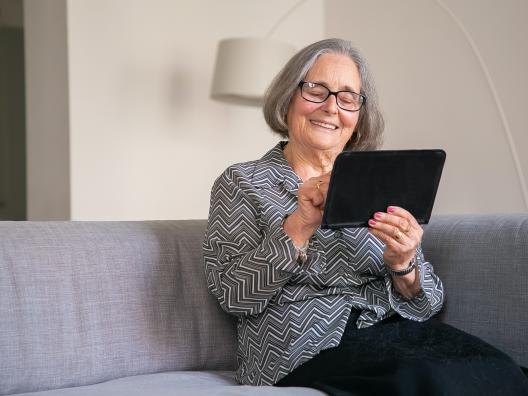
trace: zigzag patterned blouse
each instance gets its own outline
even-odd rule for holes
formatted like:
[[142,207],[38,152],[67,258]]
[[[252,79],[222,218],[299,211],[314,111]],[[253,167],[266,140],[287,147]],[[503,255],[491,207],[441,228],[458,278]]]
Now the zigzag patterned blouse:
[[272,385],[301,364],[325,349],[338,346],[351,310],[360,308],[361,312],[356,324],[360,328],[368,327],[396,313],[406,318],[418,321],[426,320],[439,311],[443,303],[443,287],[439,278],[434,274],[432,265],[424,260],[421,248],[417,252],[422,291],[411,300],[405,300],[394,288],[383,262],[384,245],[365,228],[351,228],[334,231],[318,229],[309,241],[308,258],[303,265],[297,264],[294,244],[283,230],[282,223],[285,217],[296,209],[298,187],[301,181],[285,159],[283,151],[286,142],[281,142],[259,160],[232,165],[215,181],[212,191],[208,226],[203,244],[206,276],[209,289],[225,311],[238,317],[238,362],[237,379],[241,384],[260,385]]

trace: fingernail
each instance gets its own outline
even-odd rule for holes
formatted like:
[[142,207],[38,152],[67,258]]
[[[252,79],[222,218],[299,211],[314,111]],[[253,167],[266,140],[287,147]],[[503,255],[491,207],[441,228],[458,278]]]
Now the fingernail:
[[395,210],[395,208],[391,206],[389,206],[387,210],[388,213],[393,213]]
[[376,223],[377,222],[372,219],[370,219],[368,223],[369,225],[374,226]]
[[377,211],[374,215],[374,218],[380,220],[382,218],[382,214],[378,212]]

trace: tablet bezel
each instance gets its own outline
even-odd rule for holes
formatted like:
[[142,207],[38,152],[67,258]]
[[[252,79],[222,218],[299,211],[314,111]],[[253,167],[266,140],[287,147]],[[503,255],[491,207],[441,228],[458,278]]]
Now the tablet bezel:
[[[412,206],[414,210],[409,210],[420,224],[428,224],[431,215],[442,172],[446,156],[445,151],[440,149],[429,149],[425,150],[388,150],[366,151],[346,151],[339,154],[335,161],[330,180],[322,221],[321,228],[326,229],[333,229],[353,227],[368,227],[368,220],[378,211],[386,211],[388,205],[401,206]],[[372,180],[364,186],[355,186],[355,192],[359,194],[369,194],[371,206],[367,208],[361,208],[356,211],[352,209],[348,213],[340,215],[335,213],[335,207],[339,205],[343,206],[343,192],[338,190],[349,182],[354,182],[354,175],[362,169],[361,164],[362,160],[365,165],[363,169],[371,169],[374,163],[377,181]],[[401,196],[407,194],[401,190],[388,193],[386,198],[374,196],[374,183],[382,183],[386,177],[399,177],[403,181],[408,182],[411,177],[415,182],[414,186],[426,197],[426,202],[421,202],[405,205],[405,199]],[[404,164],[405,171],[398,171],[398,164]],[[406,176],[402,173],[409,170],[414,173]],[[352,205],[354,202],[354,198],[350,193],[350,201]],[[352,211],[358,212],[356,217],[350,215]],[[414,162],[418,166],[408,168]],[[423,166],[424,162],[428,166]]]

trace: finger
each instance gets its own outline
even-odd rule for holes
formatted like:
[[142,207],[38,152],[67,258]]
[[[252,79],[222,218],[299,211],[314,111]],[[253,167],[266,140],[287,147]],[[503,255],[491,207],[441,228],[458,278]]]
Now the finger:
[[325,200],[325,198],[321,192],[317,191],[308,191],[301,194],[299,194],[299,201],[305,202],[311,207],[318,208],[324,204]]
[[329,176],[325,174],[326,175],[322,175],[308,179],[308,183],[312,184],[318,189],[323,186],[329,184]]
[[400,228],[391,224],[382,222],[383,221],[378,221],[371,219],[368,223],[371,228],[384,234],[389,238],[393,239],[399,244],[404,245],[408,244],[411,240],[408,235],[407,235],[400,230]]
[[379,230],[369,227],[369,232],[371,233],[385,244],[386,247],[391,250],[397,252],[401,250],[402,245],[400,244],[391,236]]
[[384,260],[388,260],[395,263],[400,263],[408,261],[416,252],[415,248],[410,248],[397,242],[389,235],[376,229],[369,228],[369,232],[385,244]]
[[[420,226],[418,229],[411,227],[410,232],[404,232],[406,231],[401,224],[402,220],[405,224],[409,224],[407,220],[400,217],[389,217],[392,216],[386,213],[377,212],[374,216],[373,220],[378,224],[373,227],[381,230],[389,235],[389,237],[393,237],[398,242],[404,245],[411,246],[414,248],[419,245],[423,234],[423,230]],[[401,231],[402,235],[397,234],[399,229]]]
[[388,213],[380,212],[376,212],[374,215],[374,219],[377,221],[383,222],[399,228],[404,233],[408,234],[413,230],[412,224],[410,220],[404,217],[397,215]]
[[396,206],[388,206],[387,211],[387,213],[395,215],[406,218],[411,224],[412,227],[420,227],[420,226],[412,214],[406,210],[400,207]]
[[409,222],[411,226],[411,231],[406,233],[412,237],[419,244],[421,240],[423,235],[423,229],[412,214],[406,210],[400,207],[393,206],[389,206],[387,210],[392,212],[388,214],[396,214],[400,215],[405,218]]
[[320,191],[316,191],[312,196],[312,203],[314,207],[316,207],[321,208],[319,207],[324,207],[325,201],[325,195]]
[[298,199],[302,201],[308,202],[310,206],[317,208],[324,204],[326,196],[324,191],[321,191],[321,188],[316,188],[313,181],[311,180],[305,183],[299,188]]
[[322,174],[318,177],[320,178],[327,181],[328,183],[330,180],[331,176],[331,172],[327,172],[327,173]]
[[[325,174],[320,176],[311,178],[307,180],[305,184],[311,188],[313,196],[318,198],[316,198],[317,205],[324,205],[328,191],[329,181],[329,175]],[[322,201],[320,201],[319,194],[322,196]]]
[[325,199],[325,201],[327,196],[329,185],[328,183],[322,183],[321,185],[320,183],[319,191],[321,192]]
[[329,183],[330,179],[330,173],[326,173],[315,177],[313,177],[307,180],[308,183],[320,181],[325,183]]

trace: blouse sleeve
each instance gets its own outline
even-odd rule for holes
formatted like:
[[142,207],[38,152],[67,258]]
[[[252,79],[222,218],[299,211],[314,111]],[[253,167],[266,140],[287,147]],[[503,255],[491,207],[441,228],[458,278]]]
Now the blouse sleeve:
[[314,263],[319,259],[319,253],[311,254],[307,261],[301,265],[297,261],[295,248],[291,240],[284,231],[282,225],[283,213],[262,216],[262,210],[274,210],[272,205],[264,209],[258,198],[258,191],[252,187],[247,178],[235,168],[231,166],[218,178],[212,187],[210,212],[203,247],[205,270],[208,287],[225,311],[237,315],[254,315],[262,312],[270,301],[278,294],[293,275],[313,272]]
[[415,297],[410,300],[406,299],[395,290],[390,274],[386,278],[386,284],[389,294],[389,300],[392,308],[403,317],[409,319],[419,321],[425,321],[441,310],[444,299],[444,294],[443,285],[440,279],[434,272],[431,263],[425,261],[421,247],[417,248],[417,260],[420,280],[421,290]]

